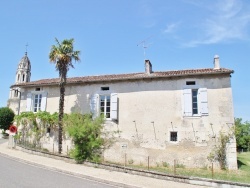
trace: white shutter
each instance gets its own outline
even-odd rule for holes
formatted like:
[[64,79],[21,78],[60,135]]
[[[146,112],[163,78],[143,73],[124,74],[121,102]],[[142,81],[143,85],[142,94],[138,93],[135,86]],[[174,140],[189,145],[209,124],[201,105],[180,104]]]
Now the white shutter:
[[32,94],[30,93],[27,94],[26,105],[26,111],[31,111],[31,106],[32,98]]
[[183,97],[184,103],[183,108],[184,108],[183,110],[184,116],[192,116],[192,90],[190,89],[184,89],[183,92]]
[[199,108],[201,116],[202,115],[208,115],[208,107],[207,92],[207,88],[200,88],[199,91],[198,99],[199,103]]
[[99,95],[98,94],[94,94],[91,96],[90,105],[90,109],[94,119],[95,118],[98,116],[98,108],[99,104],[98,106],[99,102]]
[[118,94],[116,93],[111,93],[111,119],[113,120],[117,120],[118,118],[117,119],[118,115],[118,109],[117,111],[118,107],[118,97],[117,99]]
[[43,92],[45,93],[42,93],[41,107],[41,111],[46,111],[47,95],[47,92]]

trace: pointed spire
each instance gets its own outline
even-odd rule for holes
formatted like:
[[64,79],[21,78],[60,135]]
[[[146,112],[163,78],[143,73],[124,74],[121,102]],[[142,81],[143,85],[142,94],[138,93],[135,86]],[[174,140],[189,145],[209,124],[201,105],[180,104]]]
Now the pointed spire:
[[25,54],[24,58],[23,56],[18,65],[18,67],[16,72],[16,76],[15,83],[21,83],[30,82],[31,72],[31,64],[29,59],[27,55],[27,51],[26,50]]

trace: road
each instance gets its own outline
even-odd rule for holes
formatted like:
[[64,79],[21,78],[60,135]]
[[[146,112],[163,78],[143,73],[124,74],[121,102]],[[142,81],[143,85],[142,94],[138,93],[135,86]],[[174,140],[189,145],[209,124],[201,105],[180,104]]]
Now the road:
[[101,183],[94,181],[89,180],[68,175],[54,171],[49,170],[42,168],[37,167],[10,159],[0,155],[0,187],[7,188],[49,188],[47,187],[54,188],[88,188],[92,187],[97,188],[114,188],[114,186]]

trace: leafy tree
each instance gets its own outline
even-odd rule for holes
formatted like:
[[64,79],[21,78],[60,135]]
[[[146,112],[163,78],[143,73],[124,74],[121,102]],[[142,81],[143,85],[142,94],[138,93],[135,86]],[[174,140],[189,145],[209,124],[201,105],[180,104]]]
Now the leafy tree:
[[250,150],[250,123],[247,121],[243,123],[242,124],[242,119],[240,118],[235,118],[235,133],[237,145],[237,150],[246,149]]
[[62,132],[63,132],[62,128],[64,112],[64,106],[65,86],[67,77],[67,73],[70,67],[74,68],[73,64],[72,63],[73,60],[78,61],[80,61],[79,54],[80,56],[80,51],[74,51],[73,45],[74,41],[74,39],[64,40],[60,43],[58,39],[56,37],[55,41],[56,40],[57,45],[52,45],[51,50],[49,56],[50,62],[55,63],[56,67],[56,70],[59,71],[59,76],[60,80],[59,85],[60,89],[59,110],[59,114],[58,123],[59,127],[58,136],[58,153],[60,154],[62,151]]
[[1,109],[0,107],[0,129],[2,129],[7,130],[13,121],[14,119],[15,114],[14,113],[10,108],[6,107],[2,107]]
[[72,139],[75,148],[70,151],[71,158],[72,157],[79,163],[80,163],[88,159],[89,160],[95,161],[99,160],[101,154],[101,150],[103,149],[105,142],[104,138],[102,136],[102,128],[103,118],[100,117],[93,120],[90,114],[87,114],[83,115],[78,113],[74,113],[69,115],[65,115],[64,120],[65,129],[66,131]]

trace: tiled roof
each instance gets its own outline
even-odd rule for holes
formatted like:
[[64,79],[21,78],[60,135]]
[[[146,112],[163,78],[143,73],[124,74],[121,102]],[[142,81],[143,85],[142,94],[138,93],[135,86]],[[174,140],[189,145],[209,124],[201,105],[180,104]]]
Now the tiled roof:
[[[67,78],[67,82],[68,84],[81,83],[89,83],[98,82],[103,81],[101,82],[117,81],[130,80],[147,79],[164,78],[175,77],[196,76],[201,75],[222,74],[230,74],[234,72],[233,70],[223,68],[217,69],[207,68],[205,69],[201,69],[179,70],[172,71],[156,72],[152,72],[151,74],[143,73],[118,74],[106,75],[93,76],[75,77]],[[22,86],[31,86],[52,85],[57,85],[59,82],[59,78],[54,78],[50,79],[42,79],[40,80],[17,84],[11,86],[11,87]]]

